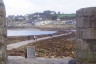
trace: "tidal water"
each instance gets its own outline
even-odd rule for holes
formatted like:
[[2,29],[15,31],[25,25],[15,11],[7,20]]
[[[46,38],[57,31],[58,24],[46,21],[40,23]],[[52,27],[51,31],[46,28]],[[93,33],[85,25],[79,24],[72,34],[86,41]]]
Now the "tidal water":
[[35,30],[7,30],[7,36],[23,36],[34,35],[38,35],[49,34],[56,33],[56,31],[47,31]]

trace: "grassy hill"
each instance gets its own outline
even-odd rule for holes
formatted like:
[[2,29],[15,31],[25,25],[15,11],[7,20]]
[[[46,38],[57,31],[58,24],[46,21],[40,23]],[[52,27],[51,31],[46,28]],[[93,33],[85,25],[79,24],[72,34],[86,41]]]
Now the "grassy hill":
[[66,18],[64,17],[71,18],[75,18],[76,16],[76,14],[58,14],[57,17],[60,18]]

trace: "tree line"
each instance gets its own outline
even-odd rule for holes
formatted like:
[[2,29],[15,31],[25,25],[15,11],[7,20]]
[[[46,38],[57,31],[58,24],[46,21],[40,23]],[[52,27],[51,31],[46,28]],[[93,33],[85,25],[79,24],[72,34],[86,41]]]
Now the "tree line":
[[[13,15],[8,16],[8,18],[10,18],[16,20],[14,21],[18,21],[19,20],[20,21],[28,19],[26,20],[30,21],[34,21],[47,20],[53,20],[53,21],[58,19],[61,20],[66,20],[75,19],[76,18],[76,14],[75,13],[71,14],[67,14],[61,13],[60,12],[56,13],[55,11],[46,10],[42,12],[31,13],[33,14],[28,14],[24,16],[20,15],[15,16]],[[14,17],[15,18],[13,18],[13,17]]]

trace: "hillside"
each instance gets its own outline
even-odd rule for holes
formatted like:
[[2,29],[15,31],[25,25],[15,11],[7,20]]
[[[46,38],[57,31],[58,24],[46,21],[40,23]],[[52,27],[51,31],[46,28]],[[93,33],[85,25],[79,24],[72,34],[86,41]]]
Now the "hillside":
[[58,18],[67,17],[76,17],[76,14],[58,14]]

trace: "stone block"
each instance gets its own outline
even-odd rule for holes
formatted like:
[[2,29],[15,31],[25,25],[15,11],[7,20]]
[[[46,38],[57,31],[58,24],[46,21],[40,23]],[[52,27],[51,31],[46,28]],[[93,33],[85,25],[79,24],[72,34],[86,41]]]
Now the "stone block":
[[[91,16],[87,16],[77,17],[76,20],[77,21],[76,24],[77,27],[86,28],[96,28],[96,14],[95,14]],[[93,12],[92,11],[92,13],[93,13]],[[87,14],[87,13],[86,12],[86,14]]]
[[84,40],[82,39],[81,39],[77,39],[76,43],[77,41],[76,46],[77,44],[76,53],[77,58],[82,59],[88,58],[87,54],[90,55],[89,52],[90,54],[89,50],[90,52],[89,47],[88,43]]
[[77,60],[73,59],[72,59],[67,63],[70,64],[77,64]]
[[0,64],[7,64],[7,47],[6,43],[7,35],[6,37],[7,31],[6,26],[6,22],[5,18],[6,20],[5,15],[6,17],[4,2],[3,4],[3,0],[0,0]]
[[6,16],[2,14],[5,14],[3,10],[5,9],[2,7],[0,7],[1,8],[3,9],[0,9],[0,15],[1,17],[5,17]]
[[7,32],[6,28],[4,28],[0,27],[0,35],[4,35],[8,33]]
[[82,39],[82,31],[83,33],[82,28],[76,28],[76,35],[77,39]]
[[86,8],[83,8],[76,11],[77,18],[78,17],[83,17],[81,16],[85,17],[89,17],[95,15],[96,15],[96,7],[90,7]]
[[7,52],[6,47],[7,49],[6,45],[3,45],[1,49],[0,47],[0,60],[2,58],[4,60],[8,59],[7,58],[7,54],[6,50]]
[[1,3],[0,4],[1,5],[2,4],[2,6],[0,6],[0,16],[3,17],[5,17],[6,13],[5,12],[5,7],[3,3]]
[[82,17],[83,15],[83,9],[80,9],[76,11],[76,16],[78,17]]
[[6,19],[0,19],[0,27],[3,27],[1,26],[6,25],[6,22],[3,21]]
[[77,23],[76,21],[76,27],[84,28],[88,28],[91,27],[90,22],[91,22],[89,17],[77,17],[76,19]]
[[[89,40],[91,41],[82,39],[77,39],[77,46],[76,51],[76,55],[78,59],[84,62],[87,61],[92,61],[90,62],[95,61],[96,61],[96,49],[95,51],[96,47],[96,42],[95,44],[96,40]],[[89,42],[90,42],[90,43],[89,44]],[[94,42],[94,43],[93,44],[93,42]],[[93,49],[94,49],[94,50],[93,51]]]
[[96,54],[96,39],[87,39],[86,41],[89,45],[90,51],[91,51]]
[[81,9],[83,10],[83,16],[87,16],[90,17],[96,15],[96,7],[87,7],[89,8],[85,8]]
[[82,29],[82,38],[85,39],[96,39],[96,28],[89,28],[85,29]]
[[30,47],[32,46],[28,47],[27,48],[27,58],[35,58],[36,57],[35,54],[35,47]]
[[96,7],[91,7],[87,8],[83,8],[79,10],[76,12],[77,18],[77,24],[76,22],[77,30],[76,28],[77,32],[77,44],[76,48],[77,46],[76,51],[76,55],[78,59],[83,63],[81,64],[96,64]]
[[87,42],[85,41],[87,40],[82,39],[78,39],[76,40],[77,44],[76,42],[77,48],[77,49],[84,50],[88,50],[89,47]]
[[90,22],[91,20],[90,24],[92,28],[96,28],[96,16],[92,16],[91,18],[90,16]]

